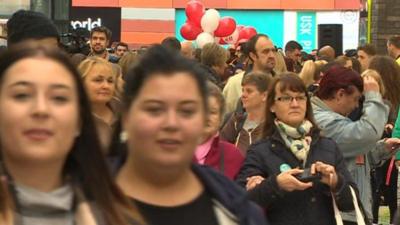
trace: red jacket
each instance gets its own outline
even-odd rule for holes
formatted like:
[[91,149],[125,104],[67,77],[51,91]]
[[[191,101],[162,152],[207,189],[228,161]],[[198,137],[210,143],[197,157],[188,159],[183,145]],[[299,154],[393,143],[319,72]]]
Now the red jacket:
[[[228,142],[221,140],[218,136],[213,141],[211,145],[210,151],[207,153],[204,164],[213,168],[218,171],[219,171],[232,180],[234,180],[240,169],[243,163],[244,159],[243,155],[240,153],[239,149],[232,144]],[[197,163],[195,156],[194,161]]]

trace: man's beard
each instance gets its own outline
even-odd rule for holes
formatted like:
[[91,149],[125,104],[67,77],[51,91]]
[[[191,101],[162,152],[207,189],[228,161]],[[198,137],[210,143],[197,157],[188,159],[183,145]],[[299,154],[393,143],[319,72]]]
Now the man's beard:
[[265,63],[262,67],[265,72],[269,72],[273,71],[273,70],[276,66],[276,60],[275,62],[267,61],[267,63]]
[[105,53],[104,52],[106,51],[106,48],[104,48],[100,50],[95,50],[95,48],[92,48],[92,52],[97,55],[101,55]]

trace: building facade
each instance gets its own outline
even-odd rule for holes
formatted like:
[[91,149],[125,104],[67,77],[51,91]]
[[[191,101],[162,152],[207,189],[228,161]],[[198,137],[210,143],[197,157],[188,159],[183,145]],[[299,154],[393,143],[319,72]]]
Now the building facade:
[[[4,31],[2,26],[10,15],[18,9],[30,9],[44,13],[56,23],[62,33],[66,33],[69,26],[86,28],[90,30],[93,26],[102,25],[108,26],[113,32],[113,41],[123,41],[134,47],[156,43],[169,36],[175,36],[182,40],[180,29],[187,19],[184,10],[188,0],[61,0],[2,0],[6,4],[0,8],[0,37]],[[201,0],[207,9],[214,8],[218,10],[222,16],[231,16],[236,20],[237,24],[255,27],[259,33],[269,34],[278,47],[283,47],[288,40],[298,40],[308,52],[317,47],[318,37],[317,24],[343,24],[343,49],[356,48],[360,39],[360,0]],[[375,0],[384,2],[385,0]]]
[[370,34],[371,32],[370,42],[376,46],[380,54],[387,54],[386,46],[388,38],[393,35],[400,35],[400,0],[371,0],[371,21]]
[[[255,27],[258,32],[268,34],[278,46],[282,46],[289,40],[298,39],[309,50],[317,47],[317,25],[327,23],[343,23],[344,43],[344,49],[357,47],[359,37],[358,33],[360,0],[354,0],[202,0],[205,7],[217,9],[222,16],[232,16],[238,24]],[[179,30],[186,20],[184,9],[188,0],[159,0],[155,1],[131,0],[72,0],[71,14],[76,10],[81,10],[100,7],[104,9],[121,9],[120,26],[114,30],[120,30],[120,40],[135,46],[147,45],[159,42],[167,36],[176,36],[182,41]],[[86,18],[71,18],[73,23],[80,23],[92,21],[102,21],[111,20],[112,18],[99,15],[98,17]]]

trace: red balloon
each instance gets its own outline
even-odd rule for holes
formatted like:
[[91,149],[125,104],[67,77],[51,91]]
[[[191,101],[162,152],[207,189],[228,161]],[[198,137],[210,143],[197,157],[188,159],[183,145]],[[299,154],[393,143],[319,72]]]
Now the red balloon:
[[236,24],[235,20],[231,17],[222,17],[224,18],[220,19],[219,24],[217,28],[214,33],[215,36],[218,37],[225,37],[230,35],[234,32],[236,28]]
[[247,27],[247,34],[249,39],[254,36],[257,35],[257,32],[255,28],[253,27]]
[[227,43],[222,39],[224,38],[220,38],[219,43],[220,44],[222,45],[229,44]]
[[189,21],[190,21],[196,25],[196,26],[201,27],[201,19],[205,12],[205,9],[203,4],[199,1],[195,0],[192,0],[188,2],[186,7],[185,10],[186,15]]
[[249,39],[257,34],[257,32],[255,28],[253,27],[247,27],[243,28],[239,33],[238,43],[243,42],[249,40]]
[[202,33],[202,29],[197,26],[191,22],[189,21],[182,26],[180,30],[181,36],[187,40],[195,40],[197,36],[201,33]]
[[245,28],[245,26],[241,25],[237,25],[237,29],[239,32]]

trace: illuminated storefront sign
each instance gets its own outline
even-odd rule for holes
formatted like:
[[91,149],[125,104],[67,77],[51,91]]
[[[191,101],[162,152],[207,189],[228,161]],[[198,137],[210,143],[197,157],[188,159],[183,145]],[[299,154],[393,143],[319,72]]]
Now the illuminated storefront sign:
[[314,12],[297,12],[297,36],[296,40],[303,46],[303,50],[307,52],[311,52],[312,50],[316,48],[316,13]]
[[121,8],[95,7],[72,7],[71,10],[70,24],[74,29],[79,28],[85,28],[89,30],[89,31],[95,27],[103,25],[110,29],[112,32],[112,41],[119,41],[121,36]]

